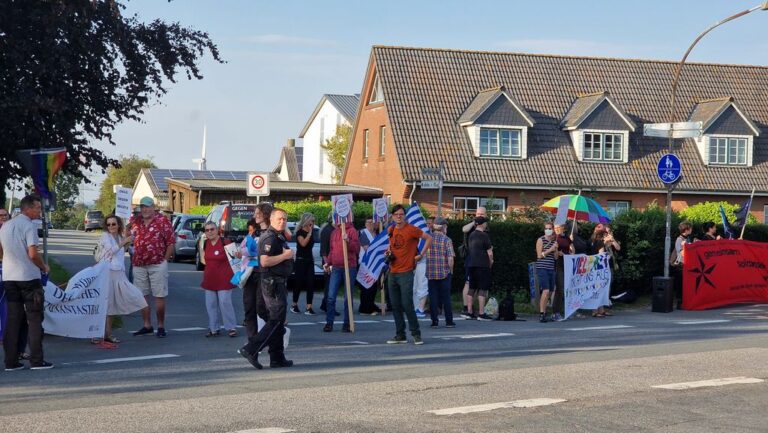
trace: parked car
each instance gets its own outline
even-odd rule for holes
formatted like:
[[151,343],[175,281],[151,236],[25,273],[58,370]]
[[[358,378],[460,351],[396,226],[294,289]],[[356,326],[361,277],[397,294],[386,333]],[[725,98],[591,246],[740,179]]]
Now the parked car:
[[178,214],[174,216],[172,224],[175,236],[175,247],[172,261],[177,262],[184,258],[194,258],[196,255],[196,250],[198,235],[202,232],[206,217],[203,215]]
[[84,218],[84,231],[88,232],[95,229],[103,229],[102,223],[104,217],[102,212],[98,210],[88,210]]
[[[247,221],[253,218],[256,208],[256,204],[234,204],[226,202],[216,206],[211,210],[205,219],[205,223],[211,221],[215,223],[219,228],[221,236],[233,242],[240,243],[247,234]],[[197,270],[204,270],[204,258],[200,257],[199,250],[204,238],[204,231],[197,234],[197,243],[198,247],[195,252],[195,262]]]

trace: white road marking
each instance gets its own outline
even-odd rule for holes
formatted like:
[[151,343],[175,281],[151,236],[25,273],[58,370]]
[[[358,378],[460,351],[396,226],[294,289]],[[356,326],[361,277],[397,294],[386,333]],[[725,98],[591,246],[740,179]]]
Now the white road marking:
[[321,324],[321,322],[289,322],[288,324],[289,328],[291,326],[301,326],[314,325]]
[[439,336],[438,338],[445,340],[456,339],[470,339],[487,338],[500,337],[513,336],[516,334],[510,333],[496,333],[492,334],[488,333],[489,334],[473,334],[453,335]]
[[363,345],[367,345],[371,344],[369,342],[361,341],[348,341],[350,342],[346,342],[346,344]]
[[724,319],[715,319],[711,320],[695,320],[681,321],[675,322],[676,324],[683,325],[695,325],[704,324],[725,323],[730,322],[730,320]]
[[385,322],[394,323],[395,323],[395,320],[391,319],[385,319],[381,321]]
[[722,386],[736,384],[751,384],[764,382],[764,379],[741,377],[734,377],[730,378],[724,378],[707,380],[690,382],[669,384],[652,386],[654,388],[677,390],[693,389],[693,388]]
[[379,323],[382,321],[374,320],[355,320],[355,324],[360,324]]
[[180,328],[170,329],[170,331],[178,332],[197,331],[202,331],[207,329],[208,328],[198,327],[190,327],[186,328]]
[[508,402],[493,403],[481,405],[460,407],[445,409],[433,410],[427,412],[437,415],[449,415],[482,412],[506,408],[527,408],[550,405],[567,401],[563,399],[538,398],[536,399],[520,400]]
[[180,355],[172,354],[161,354],[159,355],[153,355],[133,357],[117,358],[104,359],[100,360],[85,361],[79,362],[66,363],[63,365],[84,364],[106,364],[122,362],[138,361],[147,360],[170,358],[180,357]]
[[576,331],[599,330],[610,330],[615,329],[634,328],[634,326],[626,325],[612,325],[608,326],[604,326],[586,327],[572,328],[568,328],[565,330],[572,331]]
[[282,428],[278,427],[269,427],[265,428],[253,429],[246,430],[242,430],[234,432],[229,433],[286,433],[293,432],[296,430]]

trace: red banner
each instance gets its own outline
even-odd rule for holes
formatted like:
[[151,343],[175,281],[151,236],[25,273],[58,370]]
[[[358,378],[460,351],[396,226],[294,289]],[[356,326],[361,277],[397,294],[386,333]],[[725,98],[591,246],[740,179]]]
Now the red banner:
[[768,302],[768,243],[763,243],[740,240],[699,241],[685,246],[683,277],[683,310],[703,310],[737,303],[758,302]]

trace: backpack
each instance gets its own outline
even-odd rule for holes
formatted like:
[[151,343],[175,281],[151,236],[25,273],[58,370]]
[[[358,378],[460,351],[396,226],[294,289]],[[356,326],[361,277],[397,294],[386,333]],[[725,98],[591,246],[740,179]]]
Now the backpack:
[[673,244],[671,252],[670,251],[669,262],[670,266],[675,267],[682,267],[683,263],[682,260],[678,261],[679,258],[678,255],[675,245]]
[[517,319],[517,316],[514,309],[514,298],[508,295],[501,302],[498,309],[498,320],[505,321],[513,321]]

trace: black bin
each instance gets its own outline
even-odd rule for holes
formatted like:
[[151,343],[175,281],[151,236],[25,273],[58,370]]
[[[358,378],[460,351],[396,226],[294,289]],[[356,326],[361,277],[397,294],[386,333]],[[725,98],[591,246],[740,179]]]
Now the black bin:
[[674,291],[673,286],[673,277],[654,277],[653,280],[652,308],[652,312],[668,313],[673,311],[673,295]]

